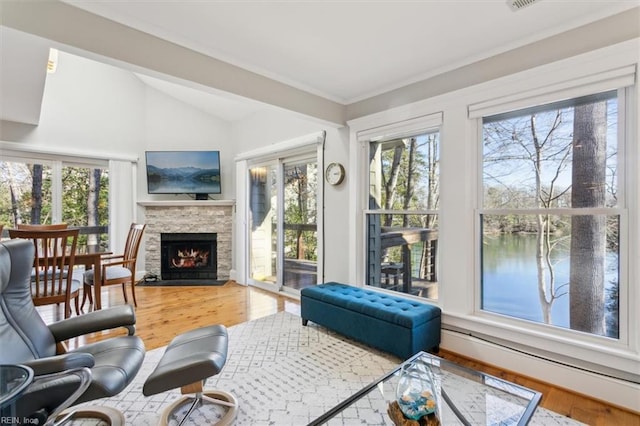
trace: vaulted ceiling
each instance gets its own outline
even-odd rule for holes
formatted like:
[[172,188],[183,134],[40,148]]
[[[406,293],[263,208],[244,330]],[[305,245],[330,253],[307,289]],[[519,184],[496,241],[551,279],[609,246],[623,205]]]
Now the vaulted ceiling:
[[[291,1],[184,1],[168,0],[130,1],[106,0],[65,0],[63,3],[221,61],[273,82],[296,89],[298,93],[315,95],[313,99],[340,105],[349,105],[561,33],[639,6],[640,0],[539,0],[515,12],[505,0],[413,1],[390,1],[356,0],[334,1],[305,0]],[[28,73],[26,58],[33,56],[42,62],[42,52],[47,43],[41,39],[2,27],[2,68],[0,88],[3,92],[2,119],[29,122],[29,112],[16,112],[15,103],[7,104],[8,95],[16,96],[22,82],[29,90],[19,96],[37,98],[37,88],[44,85],[35,79],[26,84]],[[1,24],[21,30],[23,25],[13,17]],[[175,57],[162,57],[163,51],[149,51],[157,60],[176,61]],[[236,94],[252,98],[248,90],[238,89]],[[88,26],[84,37],[91,38],[94,27]],[[11,1],[1,0],[0,5],[8,6]],[[254,99],[264,100],[258,92]],[[49,4],[61,2],[55,0],[47,0]]]

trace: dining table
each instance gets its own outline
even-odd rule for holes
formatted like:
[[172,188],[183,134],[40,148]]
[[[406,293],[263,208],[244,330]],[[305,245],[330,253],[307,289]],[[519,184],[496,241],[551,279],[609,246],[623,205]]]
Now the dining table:
[[92,246],[83,246],[76,251],[75,258],[75,265],[84,265],[86,270],[88,268],[93,268],[94,272],[93,298],[94,302],[94,310],[101,310],[101,285],[102,281],[101,277],[102,271],[102,260],[104,256],[114,254],[110,251],[106,251],[100,247]]

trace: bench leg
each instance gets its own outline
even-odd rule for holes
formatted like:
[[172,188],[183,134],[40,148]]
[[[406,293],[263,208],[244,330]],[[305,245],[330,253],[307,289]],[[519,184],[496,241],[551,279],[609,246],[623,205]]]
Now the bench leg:
[[307,326],[308,322],[308,320],[303,318],[302,320],[302,324],[303,326]]

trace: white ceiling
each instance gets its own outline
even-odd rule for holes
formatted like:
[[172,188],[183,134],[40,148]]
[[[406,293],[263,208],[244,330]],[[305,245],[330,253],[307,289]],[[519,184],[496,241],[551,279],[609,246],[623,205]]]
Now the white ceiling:
[[[269,78],[344,105],[350,104],[457,68],[615,14],[639,6],[640,0],[541,0],[514,12],[504,0],[140,0],[62,0],[62,2],[240,67]],[[38,124],[44,82],[48,40],[0,25],[0,119],[33,124]],[[230,121],[238,120],[266,106],[260,102],[212,88],[191,84],[187,87],[175,78],[170,82],[149,76],[162,77],[158,73],[136,74],[148,85],[219,118]]]
[[410,1],[358,0],[273,0],[251,1],[195,0],[64,0],[74,6],[293,86],[344,104],[355,102],[432,76],[614,14],[638,6],[640,0],[540,0],[517,11],[512,11],[505,0],[414,0]]
[[137,77],[148,86],[153,88],[200,110],[206,113],[226,121],[235,121],[240,120],[264,107],[258,103],[247,100],[241,100],[237,97],[229,96],[218,91],[215,95],[208,91],[200,90],[142,74],[136,73]]

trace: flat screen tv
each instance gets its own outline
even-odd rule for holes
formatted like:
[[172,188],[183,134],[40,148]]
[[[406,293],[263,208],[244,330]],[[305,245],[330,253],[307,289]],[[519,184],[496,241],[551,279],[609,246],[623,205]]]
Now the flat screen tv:
[[219,151],[146,151],[146,163],[148,194],[194,194],[197,199],[207,199],[209,194],[221,194],[220,158]]

